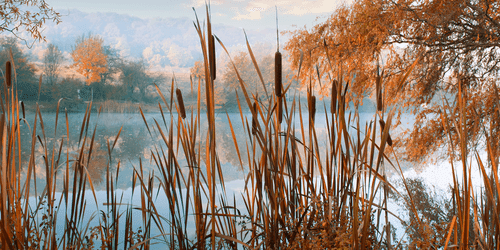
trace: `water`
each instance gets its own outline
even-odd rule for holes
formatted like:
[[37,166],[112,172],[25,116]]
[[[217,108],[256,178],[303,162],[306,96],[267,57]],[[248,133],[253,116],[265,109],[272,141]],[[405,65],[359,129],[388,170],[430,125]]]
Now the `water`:
[[[42,139],[36,141],[35,153],[36,163],[36,181],[38,188],[38,195],[45,184],[45,168],[42,157],[45,149],[51,154],[53,146],[58,153],[61,142],[63,142],[60,166],[57,179],[57,191],[61,191],[67,157],[71,168],[77,155],[77,151],[84,142],[80,138],[80,132],[87,135],[84,154],[90,149],[90,141],[95,131],[95,135],[92,152],[93,158],[87,166],[95,187],[97,204],[93,198],[93,194],[87,190],[88,212],[84,215],[89,218],[96,211],[106,209],[105,175],[108,162],[108,143],[110,148],[115,144],[112,152],[111,167],[112,175],[116,176],[118,161],[120,166],[117,184],[117,196],[123,195],[122,203],[127,204],[140,205],[140,195],[132,196],[132,178],[134,169],[140,169],[140,164],[145,173],[159,173],[152,159],[152,154],[158,149],[166,147],[158,130],[154,128],[157,121],[163,132],[167,134],[170,126],[171,118],[175,128],[179,121],[177,116],[167,116],[163,117],[158,113],[149,113],[144,115],[151,133],[140,114],[117,114],[113,113],[91,114],[89,122],[88,131],[82,130],[83,113],[68,113],[69,140],[67,137],[66,118],[62,112],[59,116],[57,128],[55,132],[56,116],[55,112],[42,114],[44,129],[38,124],[36,134]],[[248,140],[245,130],[247,120],[251,128],[251,113],[243,114],[243,122],[240,113],[219,113],[216,115],[217,151],[222,167],[228,197],[236,197],[238,206],[241,211],[246,211],[240,194],[244,189],[245,166],[241,169],[228,120],[228,116],[235,132],[244,166],[248,162],[246,151]],[[23,159],[30,154],[31,141],[34,118],[34,114],[30,114],[26,119],[29,125],[25,124],[21,126],[22,147]],[[327,120],[324,114],[318,113],[315,122],[315,127],[320,149],[326,149],[326,145],[327,131]],[[201,151],[203,155],[208,129],[206,114],[201,114],[200,132],[197,139],[202,145]],[[374,118],[374,113],[359,113],[359,123],[362,128]],[[155,202],[158,207],[168,207],[165,196],[161,191]],[[301,120],[296,116],[293,126],[296,130],[296,136],[301,137]],[[176,153],[180,166],[186,166],[187,163],[181,148]],[[408,116],[403,119],[403,128],[408,128],[412,123],[412,118]],[[309,125],[307,113],[303,113],[302,124],[306,130]],[[190,114],[184,122],[186,126],[191,125]],[[194,221],[189,221],[188,228],[194,228]],[[357,133],[356,129],[349,127],[350,133]],[[22,174],[26,179],[26,169],[22,169]],[[136,218],[140,218],[141,214],[137,212]],[[98,221],[94,220],[93,224],[97,225]],[[117,134],[122,129],[118,139]],[[156,230],[152,235],[160,232]],[[392,224],[397,223],[391,219]]]
[[[43,131],[38,119],[36,134],[41,139],[36,141],[35,152],[37,185],[41,187],[45,182],[45,166],[43,156],[46,149],[50,156],[55,148],[55,158],[59,157],[59,149],[62,142],[62,147],[59,164],[60,170],[58,174],[58,190],[62,189],[62,179],[67,160],[69,157],[69,166],[72,167],[81,147],[85,143],[84,155],[87,156],[95,129],[95,136],[92,148],[92,158],[87,168],[97,190],[105,189],[105,175],[108,162],[108,145],[112,149],[111,168],[113,175],[116,175],[116,167],[120,161],[117,189],[126,189],[131,187],[134,168],[139,170],[141,162],[145,173],[156,170],[152,155],[157,149],[166,148],[159,131],[154,128],[157,121],[163,132],[167,135],[168,129],[164,126],[170,127],[170,116],[163,117],[158,113],[147,113],[145,117],[151,131],[150,135],[144,121],[140,114],[95,113],[90,116],[88,130],[82,130],[83,113],[68,113],[69,140],[67,134],[65,113],[60,113],[57,125],[57,131],[55,131],[56,113],[42,113]],[[230,118],[237,139],[243,164],[247,165],[248,161],[246,151],[247,140],[245,120],[251,125],[251,113],[243,114],[244,124],[239,113],[217,113],[216,118],[217,153],[223,168],[225,182],[244,178],[244,172],[241,168],[228,120]],[[32,130],[34,125],[34,114],[29,114],[26,118],[27,123],[21,123],[22,152],[25,166],[31,151]],[[326,140],[321,142],[321,138],[326,138],[327,132],[326,115],[318,114],[315,121],[316,132],[320,148],[326,148]],[[208,128],[206,114],[201,114],[200,133],[196,136],[202,147],[201,152],[204,156]],[[374,113],[360,113],[360,127],[374,118]],[[176,154],[181,167],[188,166],[180,147]],[[296,130],[296,135],[302,140],[300,130],[301,122],[297,115],[293,125]],[[302,121],[305,129],[309,126],[306,112]],[[191,122],[189,116],[184,122],[185,126],[189,126]],[[174,127],[177,127],[178,118],[173,116]],[[80,134],[87,135],[86,141],[80,138]],[[26,179],[26,167],[21,173]],[[121,135],[116,139],[121,127]],[[349,128],[352,133],[356,132],[353,128]],[[178,134],[174,132],[174,139]]]

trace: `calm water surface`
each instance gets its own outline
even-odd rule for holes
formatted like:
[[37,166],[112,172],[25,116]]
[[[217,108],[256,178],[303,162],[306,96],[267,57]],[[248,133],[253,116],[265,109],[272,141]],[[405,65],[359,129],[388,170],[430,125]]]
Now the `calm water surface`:
[[[167,148],[156,128],[156,120],[165,134],[167,130],[164,123],[170,126],[170,116],[165,116],[165,121],[160,113],[149,113],[144,115],[151,131],[150,135],[141,114],[121,114],[113,113],[91,114],[89,122],[88,130],[82,130],[83,113],[68,113],[69,140],[67,136],[66,119],[64,112],[59,114],[57,126],[57,131],[55,131],[56,113],[42,113],[43,131],[39,117],[35,134],[41,138],[36,140],[35,152],[37,185],[43,186],[45,182],[45,166],[43,157],[46,149],[50,158],[54,147],[55,158],[59,157],[59,150],[62,142],[62,148],[60,156],[58,176],[58,189],[62,188],[62,178],[68,161],[71,169],[77,156],[77,151],[84,144],[84,155],[88,156],[92,137],[95,130],[95,136],[92,149],[92,157],[90,162],[87,166],[92,179],[97,190],[105,190],[105,174],[108,161],[108,142],[111,148],[116,143],[112,152],[111,165],[111,171],[116,177],[118,163],[120,164],[117,189],[128,189],[132,184],[133,169],[140,169],[141,163],[143,171],[147,174],[153,171],[158,172],[152,159],[152,152]],[[216,117],[217,148],[220,161],[222,165],[225,181],[229,181],[243,178],[245,173],[241,169],[226,113],[219,113]],[[247,136],[239,113],[229,113],[228,115],[235,131],[244,164],[247,162],[246,155]],[[27,160],[31,150],[31,141],[34,124],[34,113],[26,117],[27,124],[22,122],[21,129],[23,159]],[[321,113],[317,115],[315,125],[320,147],[325,147],[326,141],[321,142],[321,138],[326,138],[327,128],[326,116]],[[201,114],[200,132],[197,136],[204,152],[208,128],[206,114]],[[360,113],[360,122],[361,128],[374,117],[374,113]],[[187,166],[181,147],[177,155],[180,166]],[[300,118],[294,119],[297,137],[300,137]],[[308,126],[307,113],[303,113],[304,127]],[[243,118],[251,122],[251,113],[245,113]],[[174,115],[173,120],[175,128],[179,119]],[[411,122],[409,118],[403,124],[406,128]],[[191,119],[186,119],[184,124],[191,124]],[[22,173],[25,179],[27,170],[23,169]],[[121,127],[122,130],[117,140],[116,138]],[[87,140],[82,139],[87,134]],[[351,134],[355,131],[351,127]],[[83,135],[81,140],[79,134]]]

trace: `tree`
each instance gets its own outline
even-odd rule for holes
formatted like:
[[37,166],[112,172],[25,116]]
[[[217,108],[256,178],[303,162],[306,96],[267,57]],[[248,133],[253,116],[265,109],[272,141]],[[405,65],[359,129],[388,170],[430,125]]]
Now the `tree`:
[[[223,85],[218,79],[214,83],[214,103],[218,109],[222,105],[226,104],[227,100],[228,91],[233,91],[235,90],[230,90]],[[196,61],[194,65],[190,70],[191,75],[195,83],[204,84],[205,82],[205,70],[204,66],[203,61]],[[206,93],[205,95],[206,88],[203,86],[201,86],[200,91],[201,98],[201,102],[206,105]],[[196,93],[198,88],[195,88]]]
[[[258,98],[266,98],[266,90],[268,94],[273,93],[274,85],[274,57],[270,55],[262,55],[262,58],[256,58],[258,61],[258,65],[264,81],[265,89],[254,65],[249,55],[244,52],[240,52],[232,59],[242,79],[245,83],[245,87],[248,93]],[[234,93],[235,89],[241,92],[240,84],[231,62],[229,60],[223,69],[222,76],[221,78],[228,93]],[[236,100],[229,98],[229,102],[236,105]],[[288,72],[286,69],[285,74]]]
[[40,41],[45,41],[45,37],[41,33],[43,24],[48,20],[52,20],[58,24],[60,21],[60,14],[54,11],[45,1],[31,0],[5,0],[0,2],[0,16],[2,21],[0,23],[0,33],[9,32],[13,34],[17,37],[19,37],[19,28],[26,30],[30,34],[33,39]]
[[103,52],[107,57],[107,63],[106,65],[107,71],[103,73],[101,73],[101,83],[106,85],[108,81],[113,81],[114,74],[118,73],[120,69],[119,68],[121,64],[122,66],[122,60],[119,55],[119,50],[115,49],[108,45],[104,45],[106,46],[103,46]]
[[[500,136],[497,83],[496,79],[499,72],[498,57],[500,41],[500,11],[499,1],[488,1],[442,0],[432,1],[402,0],[358,0],[349,5],[340,6],[326,21],[308,30],[304,28],[291,32],[292,38],[287,42],[286,49],[290,52],[293,68],[298,69],[302,50],[303,56],[301,79],[302,83],[308,82],[309,77],[315,77],[317,66],[324,81],[329,80],[342,74],[350,83],[349,87],[352,93],[349,98],[359,99],[373,92],[380,64],[384,71],[383,86],[385,107],[397,107],[400,112],[410,111],[416,115],[415,126],[404,140],[407,158],[411,160],[422,160],[431,153],[441,148],[447,140],[441,120],[442,109],[451,109],[448,118],[458,120],[459,115],[458,94],[463,93],[469,99],[465,104],[466,124],[488,124],[486,140]],[[485,136],[483,128],[469,131],[466,140],[471,146]],[[500,154],[498,142],[491,140],[495,159]],[[453,145],[458,147],[458,131],[454,131]],[[323,84],[322,93],[327,94],[331,84]],[[410,69],[414,69],[404,82],[402,76]],[[441,97],[446,97],[451,104],[445,104]]]
[[137,61],[126,61],[121,64],[120,69],[121,70],[120,81],[125,89],[126,95],[126,99],[137,102],[145,100],[146,91],[147,87],[154,84],[154,83],[159,84],[163,81],[163,76],[154,76],[146,72],[146,65],[142,59]]
[[101,74],[107,73],[107,56],[103,50],[103,44],[104,42],[102,38],[98,36],[89,35],[87,38],[83,36],[77,39],[76,44],[71,53],[72,58],[74,62],[73,67],[75,67],[78,73],[82,74],[86,79],[86,83],[89,85],[94,82],[98,82],[101,81]]
[[[0,64],[4,68],[7,61],[11,61],[10,56],[10,50],[12,50],[12,56],[14,60],[15,72],[15,78],[12,80],[16,79],[14,87],[18,89],[19,98],[22,100],[37,100],[38,96],[38,81],[35,75],[35,68],[34,64],[29,61],[29,57],[21,50],[16,39],[12,37],[0,37]],[[3,88],[0,88],[0,91],[3,91]]]
[[[257,74],[257,72],[250,58],[247,53],[243,52],[239,52],[236,56],[233,57],[233,61],[240,74],[241,79],[245,82],[248,93],[255,95],[258,97],[265,94],[261,83]],[[234,90],[240,89],[240,84],[231,62],[228,62],[225,66],[222,75],[222,80],[224,84],[227,91],[234,92]]]
[[58,72],[62,62],[63,62],[64,58],[62,53],[56,45],[50,44],[49,44],[44,54],[43,65],[43,70],[45,77],[44,77],[46,82],[50,85],[52,85],[56,83],[58,78]]

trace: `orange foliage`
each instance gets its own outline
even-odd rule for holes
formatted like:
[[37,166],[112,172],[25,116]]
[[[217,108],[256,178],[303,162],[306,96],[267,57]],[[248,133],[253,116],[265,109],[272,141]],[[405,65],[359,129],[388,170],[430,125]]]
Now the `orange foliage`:
[[97,82],[101,80],[101,76],[100,75],[107,72],[107,55],[103,51],[103,39],[98,36],[92,36],[92,35],[87,38],[83,38],[78,40],[76,45],[71,53],[72,58],[74,62],[73,67],[75,67],[78,73],[82,74],[86,79],[86,83],[89,85],[94,82]]
[[[458,94],[459,84],[469,101],[464,104],[467,111],[464,117],[469,128],[466,132],[468,142],[489,140],[500,136],[500,128],[498,121],[500,114],[496,79],[500,70],[498,59],[500,55],[500,1],[426,0],[422,1],[412,0],[356,0],[352,4],[340,6],[325,22],[318,24],[311,29],[301,29],[291,32],[291,38],[287,43],[285,49],[289,51],[293,67],[297,71],[302,52],[303,61],[299,80],[304,84],[308,84],[310,76],[318,82],[317,67],[323,82],[321,94],[328,95],[332,79],[342,75],[345,83],[349,80],[350,96],[354,102],[374,92],[377,74],[383,70],[382,88],[385,108],[397,107],[400,113],[409,111],[416,115],[415,128],[407,134],[404,145],[409,160],[419,160],[441,148],[444,143],[449,143],[441,118],[444,110],[448,110],[447,118],[459,121],[458,104]],[[500,147],[497,139],[492,147],[495,158],[500,154]],[[459,145],[457,131],[453,140],[453,145]],[[411,67],[411,72],[406,79],[402,77]]]

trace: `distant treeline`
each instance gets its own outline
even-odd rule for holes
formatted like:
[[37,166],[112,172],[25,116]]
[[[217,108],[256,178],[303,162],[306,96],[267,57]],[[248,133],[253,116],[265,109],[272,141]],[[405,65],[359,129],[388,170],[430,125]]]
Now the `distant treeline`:
[[[43,103],[55,103],[62,98],[66,98],[65,104],[75,104],[87,101],[115,101],[119,103],[126,102],[152,104],[163,102],[156,89],[155,84],[161,88],[168,103],[174,95],[170,95],[172,76],[148,71],[148,65],[142,60],[132,60],[121,57],[119,51],[104,43],[101,37],[90,35],[85,35],[76,39],[71,55],[70,63],[56,45],[49,44],[43,55],[42,63],[35,63],[30,54],[25,53],[17,39],[10,37],[0,37],[0,68],[4,70],[6,61],[10,61],[11,50],[17,78],[17,92],[20,100],[27,101],[35,101]],[[274,59],[272,55],[264,55],[257,59],[262,79],[259,75],[249,55],[244,52],[237,52],[233,59],[241,77],[244,81],[249,95],[262,99],[272,92],[274,85]],[[244,98],[238,78],[230,61],[226,61],[219,67],[215,84],[215,105],[217,109],[238,110],[238,100]],[[198,84],[201,84],[201,107],[205,107],[204,67],[201,61],[197,61],[190,71],[190,77],[184,76],[175,76],[175,88],[181,89],[187,106],[196,107],[198,98]],[[293,77],[293,72],[286,66],[284,72],[286,86],[291,85],[285,98],[290,102],[301,94],[300,84]],[[246,110],[247,108],[243,101],[241,108]],[[303,92],[301,100],[305,102],[305,96]]]
[[[68,67],[64,65],[65,58],[57,46],[50,44],[44,53],[42,65],[36,65],[29,54],[23,52],[17,40],[11,37],[0,37],[0,63],[2,71],[4,71],[6,62],[10,61],[11,51],[14,63],[17,82],[17,92],[20,100],[29,101],[51,102],[64,98],[83,101],[92,100],[96,101],[105,100],[117,100],[137,102],[158,102],[159,98],[154,87],[154,83],[161,85],[167,78],[161,74],[153,74],[146,71],[147,67],[143,60],[128,60],[120,57],[117,51],[109,46],[99,45],[98,54],[104,55],[101,66],[90,60],[81,64],[92,65],[82,70],[90,74],[83,78],[76,75],[81,72],[77,61]],[[83,37],[77,41],[72,54],[76,51],[79,41],[91,39],[93,36]],[[96,52],[90,51],[83,51],[88,57],[96,58]],[[92,78],[94,71],[98,73],[96,77]],[[41,78],[41,87],[39,92],[39,85]],[[96,67],[101,67],[99,72]]]

